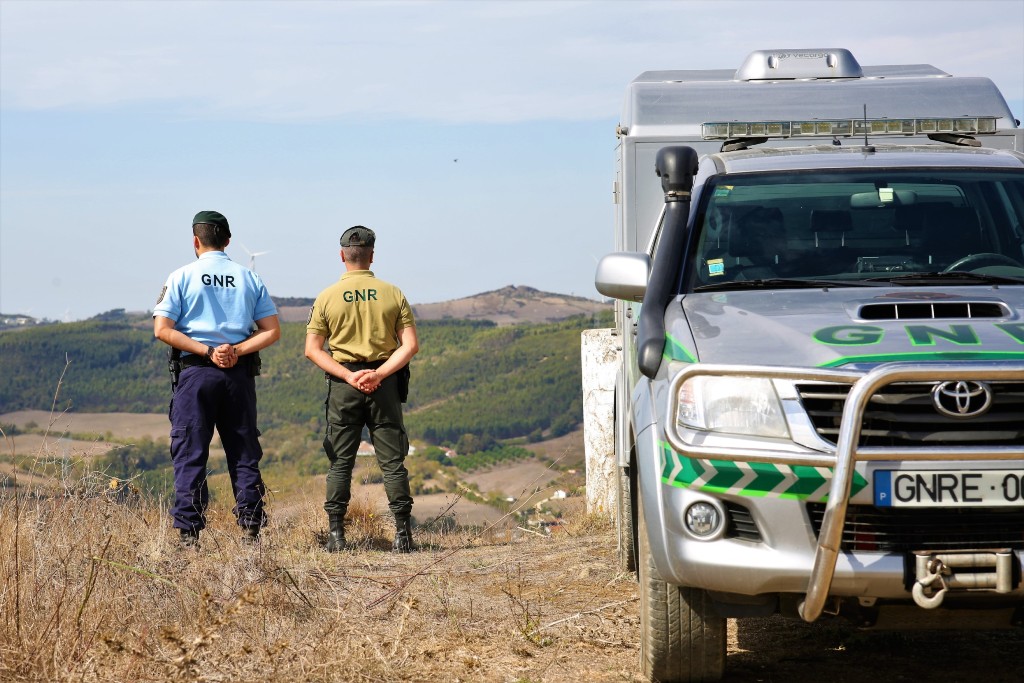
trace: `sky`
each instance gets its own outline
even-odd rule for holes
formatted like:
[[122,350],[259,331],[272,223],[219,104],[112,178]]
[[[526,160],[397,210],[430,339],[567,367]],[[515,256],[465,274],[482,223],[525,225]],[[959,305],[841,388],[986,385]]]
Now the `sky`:
[[374,272],[401,287],[412,304],[439,302],[515,285],[599,299],[592,282],[597,258],[612,249],[615,129],[627,83],[644,70],[734,68],[757,49],[843,47],[865,65],[927,63],[956,76],[988,76],[1000,88],[1016,118],[1024,120],[1024,0],[898,0],[634,2],[604,1],[435,2],[119,1],[0,0],[0,312],[70,322],[115,309],[151,311],[168,273],[192,260],[191,219],[201,209],[225,213],[234,234],[227,255],[256,269],[276,297],[313,297],[342,273],[337,242],[343,229],[359,223],[377,231]]

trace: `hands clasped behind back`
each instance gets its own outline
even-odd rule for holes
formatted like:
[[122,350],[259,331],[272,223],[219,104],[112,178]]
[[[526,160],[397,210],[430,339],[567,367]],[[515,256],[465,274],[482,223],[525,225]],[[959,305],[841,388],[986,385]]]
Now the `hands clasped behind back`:
[[381,379],[375,369],[363,369],[350,373],[345,381],[350,385],[366,394],[372,394],[380,385]]
[[238,355],[233,345],[229,344],[222,344],[214,348],[210,358],[214,365],[223,369],[234,367],[238,361]]

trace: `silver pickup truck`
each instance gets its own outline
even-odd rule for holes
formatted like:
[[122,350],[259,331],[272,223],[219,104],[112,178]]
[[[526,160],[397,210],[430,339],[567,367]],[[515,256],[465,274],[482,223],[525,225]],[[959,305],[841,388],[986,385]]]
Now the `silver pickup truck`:
[[905,628],[912,625],[997,628],[1024,625],[1024,271],[1024,154],[1012,149],[1022,137],[1001,149],[978,146],[985,136],[1017,122],[984,106],[972,116],[928,117],[925,102],[902,105],[894,118],[716,118],[701,123],[701,140],[720,147],[705,154],[660,136],[650,174],[659,180],[663,202],[646,239],[620,233],[619,247],[643,241],[647,246],[609,254],[597,266],[597,290],[618,301],[622,364],[615,394],[620,546],[623,568],[637,569],[641,592],[642,665],[647,676],[656,681],[711,681],[724,675],[726,619],[782,613],[811,622],[825,614],[842,616],[865,628]]

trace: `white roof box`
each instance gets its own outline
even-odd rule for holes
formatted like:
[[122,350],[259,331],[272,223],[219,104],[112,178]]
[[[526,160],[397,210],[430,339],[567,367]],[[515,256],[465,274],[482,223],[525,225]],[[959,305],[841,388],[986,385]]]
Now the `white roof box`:
[[874,119],[917,119],[979,117],[998,119],[999,131],[1019,127],[1000,92],[989,78],[977,77],[955,77],[928,64],[862,66],[847,48],[823,48],[819,49],[759,50],[748,55],[739,69],[650,71],[642,73],[629,84],[620,124],[620,133],[634,137],[692,136],[700,140],[702,124],[712,122],[749,121],[793,121],[867,118]]
[[861,66],[849,50],[840,48],[822,49],[778,50],[759,50],[750,54],[736,73],[734,79],[739,81],[820,78],[859,78],[864,76]]

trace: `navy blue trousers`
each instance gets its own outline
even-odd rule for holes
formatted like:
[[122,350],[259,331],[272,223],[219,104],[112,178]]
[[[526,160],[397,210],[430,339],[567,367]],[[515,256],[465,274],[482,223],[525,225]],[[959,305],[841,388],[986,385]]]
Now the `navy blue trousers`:
[[183,369],[172,399],[170,411],[171,430],[170,445],[175,477],[175,500],[171,511],[175,528],[197,530],[205,528],[209,494],[207,480],[209,449],[215,426],[223,445],[236,504],[233,510],[239,525],[246,528],[260,528],[266,524],[264,509],[265,486],[259,468],[262,450],[258,439],[255,380],[250,374],[248,364],[241,362],[233,368],[224,370],[211,366],[196,366]]

